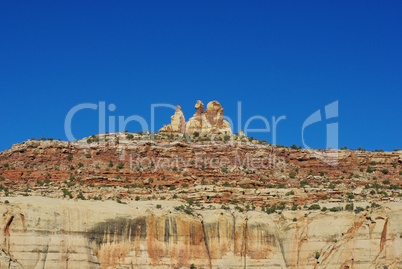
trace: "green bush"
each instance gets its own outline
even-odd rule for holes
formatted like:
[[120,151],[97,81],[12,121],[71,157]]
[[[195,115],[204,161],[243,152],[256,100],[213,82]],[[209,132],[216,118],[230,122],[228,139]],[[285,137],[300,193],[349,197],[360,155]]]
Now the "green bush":
[[162,207],[162,205],[161,204],[157,204],[156,207],[157,209],[161,209]]
[[348,204],[346,204],[345,209],[347,211],[353,211],[354,207],[354,204],[352,203]]
[[312,204],[308,209],[309,210],[317,210],[321,209],[320,205],[316,204]]
[[72,196],[71,192],[66,189],[62,189],[63,193],[63,197],[64,197],[68,196],[71,200]]
[[357,214],[361,212],[364,211],[364,208],[360,207],[358,207],[353,211]]
[[82,200],[86,200],[86,199],[82,193],[83,192],[79,192],[79,195],[78,193],[77,198]]
[[388,174],[389,172],[389,170],[387,169],[383,169],[381,172],[384,174]]
[[120,162],[119,162],[116,167],[116,169],[123,169],[124,167],[124,163]]
[[366,172],[371,173],[373,173],[375,171],[369,166],[368,165]]

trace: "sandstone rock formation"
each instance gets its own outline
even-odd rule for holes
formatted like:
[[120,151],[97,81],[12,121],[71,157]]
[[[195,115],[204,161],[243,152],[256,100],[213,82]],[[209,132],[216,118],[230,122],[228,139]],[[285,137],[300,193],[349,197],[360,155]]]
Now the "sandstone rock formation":
[[230,134],[232,133],[229,122],[223,119],[223,109],[219,102],[215,101],[212,101],[207,104],[207,108],[204,112],[204,105],[199,99],[195,105],[196,113],[183,125],[184,117],[181,111],[179,106],[174,116],[172,116],[172,121],[170,125],[166,125],[158,131],[163,132],[176,132],[192,134],[195,132],[202,134],[223,133]]
[[204,109],[204,104],[199,100],[198,100],[195,106],[196,112],[186,123],[186,132],[190,133],[191,134],[195,132],[201,132],[202,128],[202,116]]
[[[49,140],[31,140],[15,145],[10,149],[0,152],[0,268],[175,268],[188,269],[192,263],[198,268],[283,268],[400,269],[402,253],[402,202],[402,151],[382,152],[347,150],[335,150],[339,162],[335,167],[321,160],[308,150],[280,147],[261,141],[251,142],[240,135],[232,141],[224,141],[225,134],[217,135],[217,141],[200,141],[189,143],[185,140],[173,141],[168,133],[152,134],[145,132],[129,138],[130,133],[111,133],[94,136],[94,143],[85,139],[73,142]],[[309,210],[313,204],[321,209]],[[346,205],[354,207],[355,211],[346,209]],[[211,111],[220,111],[214,104]],[[136,160],[143,160],[142,165],[137,165]],[[199,104],[198,109],[208,117]]]
[[76,201],[36,197],[9,197],[10,204],[0,204],[1,249],[0,268],[160,268],[189,268],[192,263],[198,268],[265,268],[339,268],[343,269],[350,268],[358,269],[377,268],[399,269],[402,265],[402,225],[402,208],[400,203],[386,210],[380,209],[370,212],[362,212],[358,214],[351,212],[299,212],[289,211],[282,214],[269,214],[253,211],[241,213],[221,209],[211,210],[198,210],[193,214],[185,214],[174,209],[178,202],[164,202],[161,209],[156,209],[156,202],[130,202],[126,204],[119,204],[111,202]]
[[231,130],[229,122],[225,120],[223,120],[223,109],[219,102],[215,101],[214,101],[207,103],[207,108],[203,114],[202,116],[202,120],[201,133],[218,133],[218,132],[231,134]]
[[165,125],[158,131],[163,132],[177,132],[184,133],[185,131],[185,118],[180,106],[178,105],[176,105],[176,109],[175,113],[171,118],[171,124],[167,125]]

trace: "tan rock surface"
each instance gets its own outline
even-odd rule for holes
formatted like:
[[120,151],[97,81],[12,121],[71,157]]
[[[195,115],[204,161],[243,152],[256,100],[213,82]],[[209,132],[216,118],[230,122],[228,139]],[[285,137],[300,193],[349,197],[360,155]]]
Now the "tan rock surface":
[[185,118],[180,106],[178,105],[177,104],[175,113],[171,118],[171,124],[167,125],[165,125],[158,131],[161,132],[177,132],[184,133],[185,131]]
[[177,106],[177,109],[175,113],[171,118],[171,124],[165,126],[158,131],[163,132],[176,132],[193,134],[195,131],[201,134],[222,133],[232,134],[229,122],[223,119],[223,109],[219,102],[215,101],[209,102],[205,111],[204,110],[204,105],[199,99],[195,106],[196,112],[186,123],[180,106]]
[[281,214],[268,214],[254,211],[240,213],[229,210],[197,210],[192,214],[186,214],[174,209],[181,202],[164,201],[162,209],[156,209],[157,201],[131,202],[120,204],[110,201],[76,201],[37,197],[8,197],[10,204],[0,204],[1,247],[0,268],[188,268],[192,263],[199,268],[350,268],[358,269],[375,268],[397,269],[402,267],[402,225],[402,203],[395,203],[387,208],[356,214],[352,212],[333,212],[285,211]]

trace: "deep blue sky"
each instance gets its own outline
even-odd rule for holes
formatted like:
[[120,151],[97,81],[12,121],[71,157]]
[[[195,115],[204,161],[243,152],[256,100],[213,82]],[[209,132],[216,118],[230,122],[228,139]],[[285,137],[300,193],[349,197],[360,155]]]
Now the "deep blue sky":
[[[237,121],[237,102],[241,100],[243,125],[249,116],[260,115],[267,117],[286,115],[287,119],[278,124],[277,143],[286,145],[301,144],[301,126],[308,115],[339,99],[339,117],[329,122],[339,122],[339,145],[350,148],[385,149],[402,148],[402,1],[252,1],[145,1],[93,1],[67,1],[62,5],[56,1],[3,1],[0,6],[0,98],[0,151],[29,138],[49,137],[65,139],[64,120],[67,112],[74,106],[82,102],[115,104],[117,108],[106,116],[124,116],[139,115],[149,121],[151,104],[160,103],[180,104],[187,119],[195,112],[194,106],[197,99],[206,103],[212,100],[219,100],[225,109],[224,114]],[[73,120],[73,133],[78,139],[98,132],[97,114],[94,110],[80,111]],[[306,132],[306,142],[313,147],[325,147],[325,121],[310,127]],[[156,115],[156,127],[169,122],[174,110],[158,109]],[[255,134],[250,135],[272,142],[272,134]],[[130,131],[139,131],[139,124],[131,123],[126,127]],[[256,128],[262,125],[256,121],[250,126]],[[234,130],[240,129],[235,123]]]

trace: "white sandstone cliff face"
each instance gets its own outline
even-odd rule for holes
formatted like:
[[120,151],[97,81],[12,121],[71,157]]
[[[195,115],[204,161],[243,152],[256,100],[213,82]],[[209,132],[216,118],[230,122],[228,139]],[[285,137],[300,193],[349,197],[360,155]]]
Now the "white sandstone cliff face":
[[[37,197],[6,197],[11,204],[0,203],[1,248],[0,268],[188,268],[192,263],[199,268],[352,268],[402,268],[402,203],[389,203],[381,209],[357,214],[349,212],[333,212],[285,211],[281,214],[268,214],[255,211],[243,213],[227,210],[196,210],[193,216],[173,209],[181,202],[169,201],[153,201],[131,202],[120,204],[110,201],[77,201]],[[162,204],[162,209],[155,209],[158,203]]]

